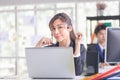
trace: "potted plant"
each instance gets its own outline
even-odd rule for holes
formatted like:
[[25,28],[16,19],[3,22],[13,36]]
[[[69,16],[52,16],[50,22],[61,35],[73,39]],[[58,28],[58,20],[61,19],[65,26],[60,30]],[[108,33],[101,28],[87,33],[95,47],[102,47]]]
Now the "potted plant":
[[99,16],[103,16],[104,12],[105,7],[106,9],[106,4],[103,2],[99,2],[96,4],[97,10],[97,15]]

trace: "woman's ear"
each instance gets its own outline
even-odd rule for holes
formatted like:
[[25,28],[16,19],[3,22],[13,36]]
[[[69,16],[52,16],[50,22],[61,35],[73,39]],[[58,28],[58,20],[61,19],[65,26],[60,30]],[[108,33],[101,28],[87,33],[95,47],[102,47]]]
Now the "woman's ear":
[[73,29],[72,26],[68,26],[67,29],[69,29],[70,33]]

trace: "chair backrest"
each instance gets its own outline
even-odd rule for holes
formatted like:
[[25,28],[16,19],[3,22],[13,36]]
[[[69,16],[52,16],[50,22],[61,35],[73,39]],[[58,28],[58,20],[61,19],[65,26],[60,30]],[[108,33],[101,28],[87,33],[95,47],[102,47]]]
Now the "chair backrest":
[[94,48],[90,50],[88,48],[87,51],[86,62],[87,72],[86,70],[87,75],[92,75],[98,73],[98,69],[99,61],[99,56],[97,51],[93,49],[96,48],[92,46],[95,46],[95,44],[88,44],[88,47],[92,47]]

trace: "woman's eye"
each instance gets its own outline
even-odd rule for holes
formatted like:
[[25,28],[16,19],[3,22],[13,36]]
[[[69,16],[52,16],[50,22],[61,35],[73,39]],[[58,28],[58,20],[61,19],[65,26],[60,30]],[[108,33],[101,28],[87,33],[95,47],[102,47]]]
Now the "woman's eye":
[[55,29],[56,28],[51,28],[51,31],[54,31]]

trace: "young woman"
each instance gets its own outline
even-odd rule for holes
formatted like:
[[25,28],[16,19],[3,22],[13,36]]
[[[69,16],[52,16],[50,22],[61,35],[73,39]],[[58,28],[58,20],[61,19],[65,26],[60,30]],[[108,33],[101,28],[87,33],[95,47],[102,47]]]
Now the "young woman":
[[49,47],[57,47],[55,46],[62,47],[73,47],[73,52],[74,50],[73,54],[75,65],[75,69],[76,75],[80,75],[83,71],[83,69],[86,59],[86,50],[83,44],[81,44],[82,39],[82,35],[79,31],[75,36],[73,29],[70,17],[67,14],[63,13],[59,13],[57,14],[53,17],[49,23],[49,27],[51,31],[52,36],[56,39],[56,44],[53,44],[51,39],[43,37],[37,44],[36,47],[40,47],[45,45],[49,45]]

